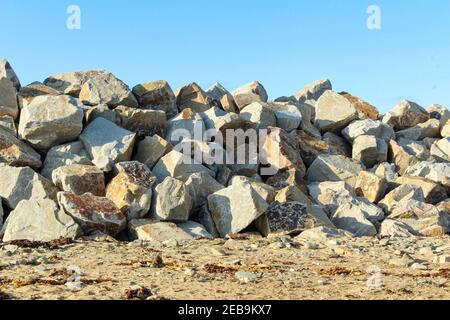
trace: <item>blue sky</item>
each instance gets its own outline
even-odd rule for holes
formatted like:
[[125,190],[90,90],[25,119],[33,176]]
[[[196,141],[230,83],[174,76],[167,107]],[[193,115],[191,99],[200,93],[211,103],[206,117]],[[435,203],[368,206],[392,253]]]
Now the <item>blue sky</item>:
[[[108,69],[132,87],[137,83],[163,79],[168,80],[174,90],[183,84],[195,81],[205,88],[218,80],[230,90],[253,80],[261,80],[272,99],[282,95],[291,95],[308,82],[326,77],[331,79],[336,91],[347,91],[363,98],[386,112],[402,99],[410,99],[426,106],[434,102],[450,107],[450,0],[444,0],[341,0],[280,0],[276,1],[252,0],[172,0],[160,1],[146,0],[110,1],[93,0],[48,0],[32,1],[0,0],[0,57],[5,57],[12,63],[23,84],[42,80],[50,73],[90,69]],[[381,8],[382,30],[370,30],[366,27],[367,9],[373,3]],[[66,9],[71,3],[81,7],[81,30],[68,30]]]

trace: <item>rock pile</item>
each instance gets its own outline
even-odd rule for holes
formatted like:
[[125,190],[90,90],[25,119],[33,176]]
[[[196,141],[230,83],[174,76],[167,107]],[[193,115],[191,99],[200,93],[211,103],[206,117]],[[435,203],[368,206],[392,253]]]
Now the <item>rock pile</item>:
[[[102,233],[123,240],[183,241],[191,239],[221,237],[247,231],[259,231],[263,236],[311,234],[345,234],[357,237],[380,235],[386,237],[440,236],[450,232],[450,111],[434,104],[426,109],[411,101],[402,101],[384,116],[366,101],[345,92],[334,92],[330,80],[320,80],[306,86],[296,94],[270,101],[263,85],[256,81],[230,92],[217,83],[205,91],[196,83],[188,84],[174,92],[165,80],[139,84],[131,89],[111,73],[104,71],[84,71],[51,75],[42,82],[23,87],[10,64],[3,58],[0,62],[0,238],[5,242],[15,240],[48,241],[61,238],[74,238]],[[222,143],[196,135],[197,129],[224,133],[229,131],[265,133],[264,140],[252,145],[250,133],[240,140]],[[187,156],[185,149],[199,150],[210,157]],[[257,151],[257,160],[249,153],[252,148]],[[238,163],[229,160],[241,157],[245,160]],[[179,132],[187,133],[189,137],[178,136]],[[276,170],[269,175],[268,166]]]

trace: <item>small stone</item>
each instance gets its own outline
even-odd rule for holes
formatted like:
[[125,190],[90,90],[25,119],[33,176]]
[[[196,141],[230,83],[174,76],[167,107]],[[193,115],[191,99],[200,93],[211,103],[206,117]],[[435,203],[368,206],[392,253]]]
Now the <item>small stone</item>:
[[145,83],[137,85],[133,88],[133,92],[137,98],[142,109],[159,110],[165,112],[165,113],[169,119],[177,115],[178,114],[178,110],[176,106],[176,98],[169,84],[165,81],[157,81],[153,82]]
[[389,143],[390,162],[395,164],[397,170],[402,176],[405,172],[410,167],[414,165],[419,162],[419,159],[412,155],[411,155],[393,139]]
[[447,198],[447,193],[444,187],[432,181],[425,178],[419,177],[412,177],[404,176],[396,179],[396,183],[400,185],[412,185],[420,187],[424,196],[424,200],[426,203],[435,204],[441,202]]
[[114,164],[125,161],[129,161],[132,155],[136,134],[121,128],[117,126],[113,123],[103,118],[97,118],[84,130],[80,137],[81,140],[92,159],[92,163],[102,170],[107,172],[112,170]]
[[232,92],[235,102],[239,110],[241,110],[247,106],[254,102],[268,102],[268,96],[266,91],[263,86],[258,82],[256,81],[245,85],[237,89]]
[[145,219],[137,219],[129,222],[128,227],[131,239],[137,239],[147,241],[156,241],[161,242],[175,240],[176,242],[181,241],[192,240],[193,238],[174,223],[164,222],[159,222],[151,220]]
[[254,282],[258,280],[259,277],[261,276],[255,273],[239,271],[235,273],[235,276],[238,281],[245,284]]
[[374,225],[370,222],[366,212],[361,209],[357,204],[353,203],[344,203],[338,208],[332,217],[332,222],[337,228],[345,230],[351,232],[354,236],[359,237],[370,236],[368,237],[374,236],[378,233]]
[[360,136],[373,136],[380,139],[384,140],[387,142],[392,139],[395,139],[395,133],[393,129],[389,125],[385,124],[380,121],[376,121],[368,119],[364,120],[358,120],[353,122],[348,126],[342,130],[342,134],[349,142],[353,143],[354,140]]
[[104,196],[105,192],[105,180],[103,171],[100,170],[93,166],[74,164],[60,167],[53,171],[52,176],[53,183],[61,190],[73,193],[79,195],[86,193],[91,193],[97,196]]
[[410,268],[416,270],[428,270],[428,267],[426,265],[419,263],[413,263]]
[[191,139],[195,136],[195,132],[205,132],[205,126],[200,114],[186,107],[180,114],[173,118],[168,121],[165,139],[175,146],[180,143],[180,139]]
[[58,96],[62,93],[58,91],[39,82],[35,82],[21,88],[17,95],[18,100],[19,108],[22,109],[27,107],[36,97],[43,96]]
[[397,139],[402,138],[412,140],[421,140],[425,138],[436,138],[440,136],[440,121],[436,119],[431,119],[423,123],[417,124],[416,126],[409,128],[396,132]]
[[120,126],[122,121],[121,117],[120,117],[119,113],[112,110],[105,104],[95,106],[91,107],[85,111],[85,119],[87,124],[92,123],[95,119],[99,118],[103,118],[115,124]]
[[385,219],[381,225],[380,230],[380,236],[385,237],[403,237],[401,238],[409,237],[413,237],[417,235],[417,233],[408,225],[407,224],[397,220],[391,219]]
[[194,204],[194,209],[199,209],[207,203],[207,197],[212,194],[226,187],[220,184],[210,175],[204,172],[198,172],[190,175],[186,182],[186,186],[190,195],[193,200]]
[[0,129],[2,129],[8,132],[15,137],[17,137],[17,130],[15,122],[13,117],[6,115],[2,116],[0,116]]
[[62,209],[78,223],[86,234],[97,230],[109,235],[114,236],[126,228],[126,218],[113,202],[107,198],[97,197],[88,193],[80,196],[66,192],[58,192],[58,202]]

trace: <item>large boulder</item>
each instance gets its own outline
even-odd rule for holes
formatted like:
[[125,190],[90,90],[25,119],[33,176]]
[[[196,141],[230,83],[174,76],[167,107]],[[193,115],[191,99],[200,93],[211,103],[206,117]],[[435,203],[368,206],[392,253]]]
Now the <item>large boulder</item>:
[[217,83],[216,83],[211,86],[211,87],[207,89],[206,93],[211,97],[213,105],[217,105],[222,109],[227,112],[233,112],[235,113],[239,111],[232,94],[225,89],[221,84]]
[[314,182],[335,181],[345,181],[352,185],[356,182],[356,178],[364,168],[360,163],[351,159],[338,155],[320,155],[311,165],[308,169],[306,176],[307,180]]
[[15,166],[19,167],[28,166],[36,169],[42,166],[42,164],[40,155],[24,142],[18,139],[12,134],[8,131],[1,127],[0,128],[0,163],[4,163],[11,166]]
[[175,92],[176,98],[176,103],[179,110],[189,109],[194,112],[203,112],[212,107],[211,103],[212,101],[208,94],[196,83],[191,83],[182,87]]
[[246,229],[249,225],[263,214],[268,209],[268,203],[257,193],[249,182],[239,182],[233,184],[227,188],[216,192],[208,197],[208,207],[221,237],[225,237],[227,234],[238,233]]
[[83,195],[77,195],[67,192],[59,192],[57,196],[59,204],[66,214],[70,215],[80,226],[85,234],[88,234],[95,231],[100,231],[111,236],[115,236],[126,228],[127,223],[126,218],[123,214],[111,200],[103,197],[98,197],[88,193]]
[[60,190],[70,192],[79,195],[86,193],[90,193],[97,196],[105,196],[105,181],[104,172],[93,166],[77,164],[73,164],[71,165],[62,166],[52,171],[52,181]]
[[350,232],[357,237],[369,236],[374,236],[377,234],[377,230],[370,220],[366,213],[357,203],[351,202],[347,202],[340,205],[333,215],[331,220],[336,227]]
[[181,181],[168,176],[163,182],[158,185],[155,189],[151,213],[152,218],[159,221],[181,222],[185,222],[189,220],[193,207],[193,200],[186,185]]
[[316,212],[308,210],[307,206],[299,202],[287,202],[281,203],[277,202],[273,202],[264,213],[256,222],[256,225],[261,234],[266,237],[270,235],[279,234],[284,234],[295,235],[300,233],[305,230],[322,226],[333,226],[326,215],[319,216],[314,214]]
[[137,109],[124,106],[118,106],[114,111],[117,113],[120,120],[121,127],[132,132],[136,133],[138,137],[143,138],[147,136],[152,136],[156,134],[164,137],[167,126],[167,119],[166,115],[163,111],[157,110],[149,110]]
[[265,140],[262,148],[263,152],[260,151],[261,160],[270,165],[273,170],[272,175],[281,170],[281,171],[293,168],[299,171],[304,176],[306,169],[302,159],[295,139],[293,138],[282,129],[279,128],[269,127],[267,137]]
[[354,141],[353,146],[353,159],[360,162],[366,166],[370,168],[379,163],[387,161],[388,153],[388,146],[386,142],[373,136],[363,136],[365,135],[357,137]]
[[5,222],[4,229],[2,230],[4,242],[18,240],[41,241],[46,242],[63,238],[76,239],[81,233],[80,226],[69,216],[59,209],[57,205],[53,200],[45,199],[34,199],[30,200],[22,200],[10,214],[8,218]]
[[355,187],[355,191],[358,196],[361,196],[373,203],[377,203],[383,197],[385,192],[387,188],[386,181],[385,179],[380,177],[373,173],[365,171],[361,171],[356,181]]
[[431,155],[439,161],[441,161],[450,162],[450,137],[448,137],[438,141],[433,144],[430,150]]
[[380,121],[376,121],[369,119],[359,120],[353,122],[348,126],[342,130],[342,134],[349,142],[353,143],[354,140],[360,136],[373,136],[383,140],[388,141],[396,137],[394,130],[389,125],[385,124]]
[[47,153],[41,172],[42,175],[48,179],[52,179],[52,172],[59,167],[67,165],[75,164],[92,165],[91,161],[87,152],[84,148],[83,144],[80,140],[75,142],[66,144],[53,147]]
[[120,163],[115,166],[115,170],[118,174],[111,180],[106,189],[106,197],[113,201],[116,205],[128,219],[128,221],[141,218],[147,215],[150,209],[153,195],[152,188],[156,180],[147,166],[141,163],[133,161]]
[[296,93],[294,94],[294,98],[300,102],[304,102],[308,100],[318,100],[321,96],[322,94],[328,90],[332,90],[332,85],[329,79],[322,79],[314,82],[306,85],[306,86]]
[[268,96],[266,91],[264,87],[259,82],[255,81],[245,85],[237,89],[232,92],[235,102],[239,110],[241,110],[247,106],[254,102],[268,102]]
[[16,208],[19,202],[23,200],[38,199],[56,199],[57,188],[48,180],[34,171],[34,170],[28,167],[24,167],[18,168],[0,164],[0,176],[2,180],[0,184],[0,196],[8,207],[12,209]]
[[9,62],[5,59],[0,59],[0,78],[5,78],[9,80],[17,90],[19,90],[21,86],[19,79],[16,74]]
[[385,219],[381,225],[380,230],[380,236],[383,237],[399,237],[404,238],[418,236],[417,232],[413,229],[407,224],[403,222],[397,220],[391,219]]
[[427,146],[424,141],[415,141],[402,138],[397,139],[397,144],[404,150],[399,152],[405,152],[410,156],[412,156],[420,160],[425,161],[429,159],[430,157],[430,153],[429,148],[432,146],[428,147]]
[[190,195],[193,200],[194,204],[194,210],[198,210],[207,203],[207,197],[212,194],[216,192],[225,188],[224,186],[219,183],[210,175],[204,172],[198,172],[190,175],[186,182],[186,186]]
[[413,177],[403,176],[396,179],[396,184],[401,185],[411,185],[420,187],[422,191],[424,197],[424,201],[427,203],[434,204],[438,203],[446,199],[447,197],[446,189],[439,184],[435,182],[422,177]]
[[0,116],[0,128],[5,130],[10,133],[15,137],[17,137],[17,130],[15,122],[13,117],[6,115],[2,116]]
[[135,160],[147,165],[151,169],[163,156],[172,151],[173,147],[169,142],[157,135],[150,137],[146,137],[144,140],[140,141],[137,148],[137,152],[135,156]]
[[376,121],[379,117],[380,116],[378,110],[373,106],[367,102],[358,97],[352,95],[346,92],[341,92],[340,95],[341,95],[351,102],[352,104],[358,112],[358,115],[359,119],[368,119]]
[[413,200],[422,202],[426,201],[421,187],[416,185],[408,185],[404,184],[399,186],[387,194],[377,205],[382,208],[386,213],[391,213],[395,208],[403,203],[406,203]]
[[389,112],[383,117],[383,122],[393,127],[397,131],[413,127],[421,123],[427,122],[430,118],[429,113],[423,108],[417,104],[411,101],[403,100]]
[[204,172],[215,178],[215,172],[211,170],[187,156],[178,151],[173,150],[161,158],[153,168],[152,170],[153,174],[157,177],[158,181],[162,182],[165,178],[170,176],[174,178],[182,181],[186,181],[191,174],[198,172]]
[[342,96],[330,90],[323,93],[317,102],[316,107],[316,115],[315,124],[322,132],[329,131],[339,131],[358,118],[358,114],[352,103]]
[[446,180],[450,175],[450,163],[443,163],[423,162],[419,162],[407,168],[405,172],[405,176],[411,176],[422,177],[443,185],[447,186]]
[[330,154],[340,155],[351,158],[352,154],[352,148],[350,144],[345,139],[338,135],[331,132],[326,132],[323,136],[323,141],[328,144],[330,150]]
[[142,109],[146,109],[157,110],[164,111],[169,119],[178,114],[178,110],[176,104],[176,98],[169,84],[165,81],[157,81],[153,82],[145,83],[137,85],[133,88],[133,92],[137,98]]
[[231,129],[229,130],[241,129],[245,130],[254,125],[249,121],[247,121],[241,118],[238,114],[230,112],[226,112],[221,109],[217,107],[213,107],[202,113],[200,115],[204,122],[206,130],[216,130],[217,132],[221,132],[225,137],[226,130]]
[[265,103],[257,101],[252,103],[248,105],[242,109],[239,115],[243,120],[251,122],[255,124],[257,129],[266,129],[269,127],[275,127],[277,124],[277,119],[273,110]]
[[113,75],[112,73],[104,71],[100,71],[89,74],[88,79],[81,87],[79,98],[84,104],[93,106],[101,104],[106,104],[113,108],[122,105],[128,106],[134,108],[138,108],[139,105],[135,97],[127,85]]
[[6,78],[0,77],[0,116],[7,115],[11,116],[16,119],[19,114],[19,109],[17,101],[17,93],[16,89],[11,81]]
[[294,138],[300,152],[301,157],[306,165],[311,165],[318,156],[322,154],[331,154],[332,150],[326,142],[313,136],[302,130],[295,130],[289,134]]
[[124,129],[105,119],[101,118],[97,118],[92,123],[88,125],[80,136],[80,140],[82,141],[92,160],[92,163],[102,170],[107,172],[112,170],[114,164],[125,161],[129,161],[132,155],[136,134]]
[[54,89],[61,93],[77,97],[79,96],[82,86],[90,79],[95,77],[104,71],[98,71],[92,70],[90,71],[83,71],[71,72],[56,74],[49,75],[44,81],[44,85]]
[[72,97],[63,95],[59,96],[40,96],[34,99],[27,107],[22,110],[18,130],[20,137],[28,142],[37,149],[46,151],[52,147],[59,144],[76,140],[80,134],[83,128],[83,106],[80,101]]

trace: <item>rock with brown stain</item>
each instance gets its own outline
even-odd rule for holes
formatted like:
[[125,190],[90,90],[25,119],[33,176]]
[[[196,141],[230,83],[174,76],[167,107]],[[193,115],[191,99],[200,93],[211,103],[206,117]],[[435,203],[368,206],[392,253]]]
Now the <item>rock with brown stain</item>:
[[370,119],[375,121],[379,119],[379,113],[377,109],[372,105],[360,98],[352,95],[349,93],[345,92],[341,92],[340,95],[341,95],[351,102],[352,104],[358,112],[358,115],[359,119]]
[[403,100],[389,112],[383,117],[383,122],[393,127],[397,131],[398,131],[413,127],[421,123],[427,122],[430,118],[429,113],[423,108],[417,104],[411,101]]
[[8,131],[1,127],[0,128],[0,162],[12,166],[20,167],[24,167],[28,166],[35,169],[40,168],[42,164],[40,155],[24,142],[18,139]]
[[60,190],[73,193],[77,195],[82,195],[86,193],[90,193],[96,196],[105,196],[105,181],[104,172],[93,166],[78,164],[70,164],[72,165],[62,166],[52,172],[52,181]]
[[177,115],[178,114],[178,110],[176,106],[176,98],[170,86],[167,82],[162,80],[163,81],[157,81],[140,84],[133,88],[133,92],[137,98],[142,109],[158,110],[162,111],[166,114],[169,119]]
[[77,195],[67,192],[60,192],[57,194],[59,206],[79,224],[86,235],[94,231],[100,231],[111,236],[115,236],[126,228],[127,224],[126,217],[112,201],[104,197],[98,197],[88,193],[83,195]]

